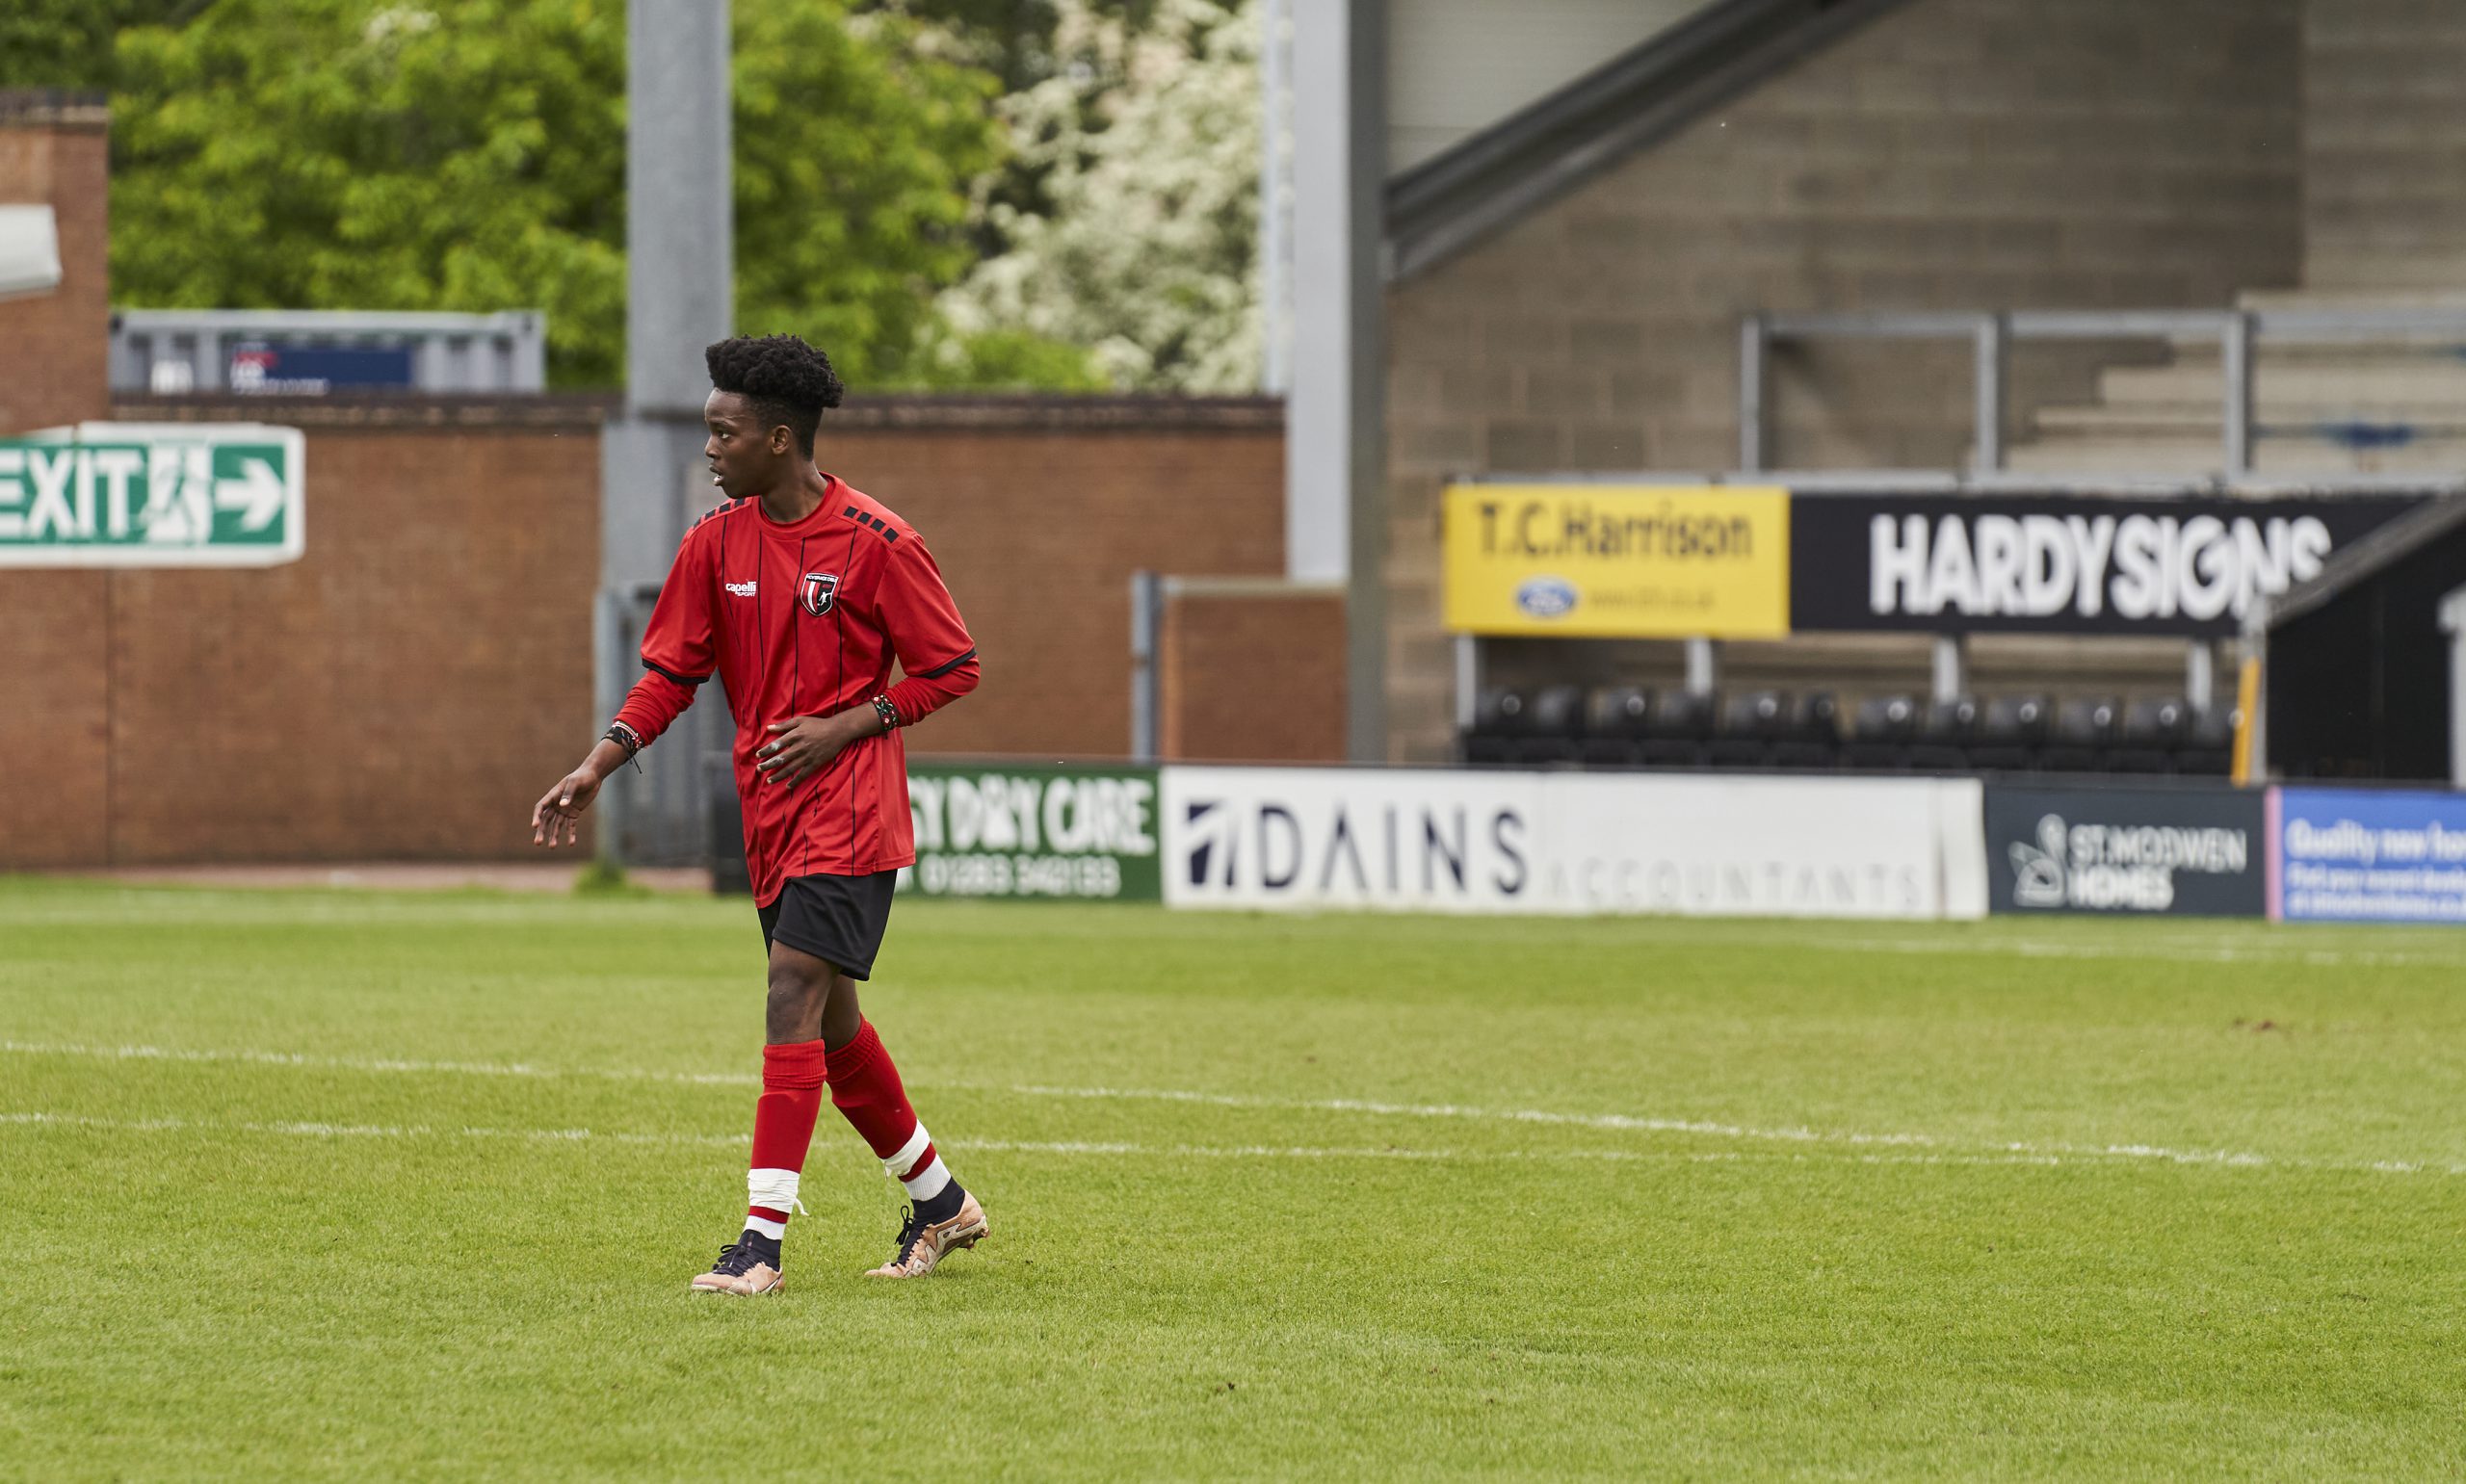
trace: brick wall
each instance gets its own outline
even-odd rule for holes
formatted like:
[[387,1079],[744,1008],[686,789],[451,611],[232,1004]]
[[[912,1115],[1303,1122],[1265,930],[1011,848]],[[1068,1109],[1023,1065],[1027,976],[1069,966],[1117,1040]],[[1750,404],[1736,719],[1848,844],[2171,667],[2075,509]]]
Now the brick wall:
[[1212,590],[1202,583],[1167,595],[1159,640],[1158,672],[1161,690],[1159,754],[1167,761],[1219,762],[1341,762],[1347,754],[1345,606],[1341,591],[1259,585],[1231,585]]
[[[2241,289],[2293,285],[2302,255],[2297,102],[2301,34],[2297,0],[1913,0],[1474,248],[1400,286],[1390,295],[1390,752],[1408,761],[1443,758],[1451,739],[1448,650],[1439,627],[1437,493],[1448,475],[1490,471],[1726,469],[1736,462],[1737,325],[1749,310],[2224,305]],[[1800,465],[1949,466],[1964,458],[1968,367],[1960,352],[1865,350],[1785,356],[1777,367],[1779,458]],[[2086,390],[2092,359],[2076,355],[2016,364],[2016,404]]]
[[[129,400],[113,410],[123,421],[259,419],[306,430],[308,555],[275,569],[0,575],[12,705],[0,707],[0,742],[18,763],[0,800],[0,869],[204,861],[493,859],[528,852],[527,809],[599,729],[590,695],[603,398],[350,401]],[[931,543],[985,656],[982,689],[913,734],[917,751],[1119,757],[1129,744],[1129,579],[1133,570],[1270,574],[1282,570],[1281,413],[1270,402],[876,400],[826,430],[823,460],[917,522]],[[1255,693],[1254,668],[1209,664],[1197,672]]]
[[321,408],[159,404],[119,408],[122,418],[234,420],[262,413],[305,430],[307,554],[298,562],[271,568],[127,570],[77,576],[106,594],[100,602],[63,608],[12,573],[0,577],[0,624],[49,664],[56,686],[92,700],[83,711],[39,702],[81,730],[75,753],[20,753],[11,780],[33,801],[73,792],[86,759],[105,772],[90,818],[32,820],[0,835],[0,867],[184,862],[507,858],[528,848],[527,808],[586,747],[591,735],[590,605],[596,583],[600,404],[542,399],[513,422],[484,403],[427,413],[419,423],[338,404]]
[[[10,637],[0,647],[0,758],[9,759],[10,778],[0,789],[0,862],[36,866],[95,859],[103,848],[108,792],[108,695],[103,680],[110,580],[101,572],[0,570],[0,610]],[[58,223],[65,280],[55,292],[0,301],[0,436],[102,417],[106,414],[108,305],[105,273],[107,112],[95,101],[0,91],[0,204],[52,204]]]
[[915,752],[1118,758],[1129,747],[1130,578],[1141,567],[1170,574],[1280,574],[1283,569],[1283,448],[1280,406],[1261,400],[911,399],[854,404],[826,419],[816,456],[824,466],[889,505],[916,525],[935,555],[982,652],[981,689],[918,728],[907,742]]
[[2466,114],[2458,106],[2459,78],[2466,75],[2466,7],[2455,0],[2308,0],[2305,16],[2304,189],[2307,287],[2330,290],[2466,290]]
[[0,348],[5,348],[7,369],[0,376],[0,434],[16,433],[103,416],[108,404],[107,173],[108,114],[98,101],[80,101],[78,96],[0,91],[0,204],[50,204],[55,211],[64,278],[57,291],[0,301]]

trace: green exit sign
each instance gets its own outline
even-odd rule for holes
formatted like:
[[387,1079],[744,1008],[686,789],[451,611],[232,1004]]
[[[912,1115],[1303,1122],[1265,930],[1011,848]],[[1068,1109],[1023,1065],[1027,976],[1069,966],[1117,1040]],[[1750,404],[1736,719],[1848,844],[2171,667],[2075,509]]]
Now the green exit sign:
[[298,430],[252,424],[90,424],[0,441],[0,566],[203,566],[272,565],[299,560],[304,549],[303,436]]

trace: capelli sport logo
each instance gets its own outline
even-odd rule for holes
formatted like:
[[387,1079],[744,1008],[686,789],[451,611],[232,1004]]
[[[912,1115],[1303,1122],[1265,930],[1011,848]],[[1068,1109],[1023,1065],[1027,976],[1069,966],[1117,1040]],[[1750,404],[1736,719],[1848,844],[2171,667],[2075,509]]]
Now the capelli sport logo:
[[838,575],[824,573],[808,573],[803,576],[800,593],[800,603],[804,610],[815,616],[826,616],[831,612],[839,580]]

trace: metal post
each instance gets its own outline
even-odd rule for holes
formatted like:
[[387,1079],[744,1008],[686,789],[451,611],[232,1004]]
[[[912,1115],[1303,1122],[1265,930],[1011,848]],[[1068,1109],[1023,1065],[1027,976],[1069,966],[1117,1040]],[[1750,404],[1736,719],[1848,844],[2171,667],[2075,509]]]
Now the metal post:
[[2253,318],[2248,311],[2236,310],[2226,316],[2221,337],[2221,360],[2223,376],[2223,427],[2225,472],[2232,478],[2250,474],[2254,465],[2254,420],[2255,376],[2252,351]]
[[1746,473],[1760,472],[1765,466],[1768,449],[1765,403],[1769,337],[1764,317],[1751,313],[1744,318],[1741,331],[1739,403],[1738,414],[1740,468]]
[[2442,631],[2450,637],[2450,685],[2449,707],[2451,772],[2453,786],[2466,789],[2466,586],[2449,591],[2442,601],[2438,612]]
[[1979,473],[1992,473],[2004,467],[2004,424],[2009,334],[2009,322],[2003,314],[1981,315],[1975,330],[1974,406],[1975,432],[1972,466]]
[[1131,577],[1131,757],[1141,764],[1159,761],[1162,712],[1158,651],[1162,619],[1164,582],[1154,570],[1136,570]]
[[1931,697],[1934,701],[1948,703],[1959,701],[1965,692],[1966,637],[1958,635],[1939,635],[1933,638],[1931,649]]
[[1384,276],[1386,0],[1315,0],[1291,7],[1291,69],[1288,79],[1292,138],[1290,376],[1286,411],[1285,565],[1293,580],[1346,580],[1347,755],[1357,761],[1381,761],[1388,755],[1385,551],[1388,520],[1384,430],[1387,368],[1383,342]]
[[1711,696],[1718,687],[1718,642],[1711,638],[1696,637],[1685,640],[1686,689],[1691,695]]
[[[625,603],[663,581],[689,518],[716,501],[700,459],[702,404],[708,392],[702,347],[728,334],[733,324],[730,26],[727,0],[627,0],[627,340],[625,410],[604,428],[601,451],[600,584]],[[712,685],[664,745],[647,754],[625,820],[625,847],[636,864],[685,864],[706,859],[710,836],[701,752],[723,745],[726,705]],[[602,652],[597,679],[597,728],[614,712],[642,668],[632,656]]]
[[2211,640],[2197,638],[2188,642],[2187,650],[2186,697],[2195,715],[2206,716],[2215,705],[2215,681],[2216,652]]
[[1457,634],[1454,641],[1454,707],[1456,722],[1459,732],[1471,727],[1475,721],[1481,676],[1480,638],[1471,634]]
[[[593,595],[593,640],[594,675],[621,673],[635,658],[623,594],[603,587]],[[631,808],[629,781],[620,771],[611,787],[604,788],[599,798],[599,817],[594,826],[595,854],[611,864],[623,860]]]

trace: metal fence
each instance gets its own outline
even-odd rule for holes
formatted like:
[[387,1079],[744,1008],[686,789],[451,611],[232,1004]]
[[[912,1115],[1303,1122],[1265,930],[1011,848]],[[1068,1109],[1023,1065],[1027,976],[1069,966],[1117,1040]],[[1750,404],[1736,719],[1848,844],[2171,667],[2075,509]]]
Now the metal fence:
[[[337,311],[128,309],[113,314],[108,375],[114,392],[164,395],[249,392],[303,396],[360,388],[415,392],[538,392],[545,389],[545,314],[534,310],[484,314]],[[285,375],[279,363],[287,353],[313,374]]]
[[2059,311],[1783,313],[1749,315],[1742,325],[1738,412],[1740,470],[1752,473],[1770,468],[1770,358],[1775,344],[1829,339],[1966,341],[1973,347],[1973,472],[1992,473],[2005,468],[2005,428],[2010,353],[2017,341],[2150,341],[2218,346],[2222,370],[2219,410],[2221,472],[2232,478],[2252,472],[2255,436],[2254,357],[2266,343],[2466,347],[2466,307],[2426,305],[2367,308],[2235,309],[2219,311]]

